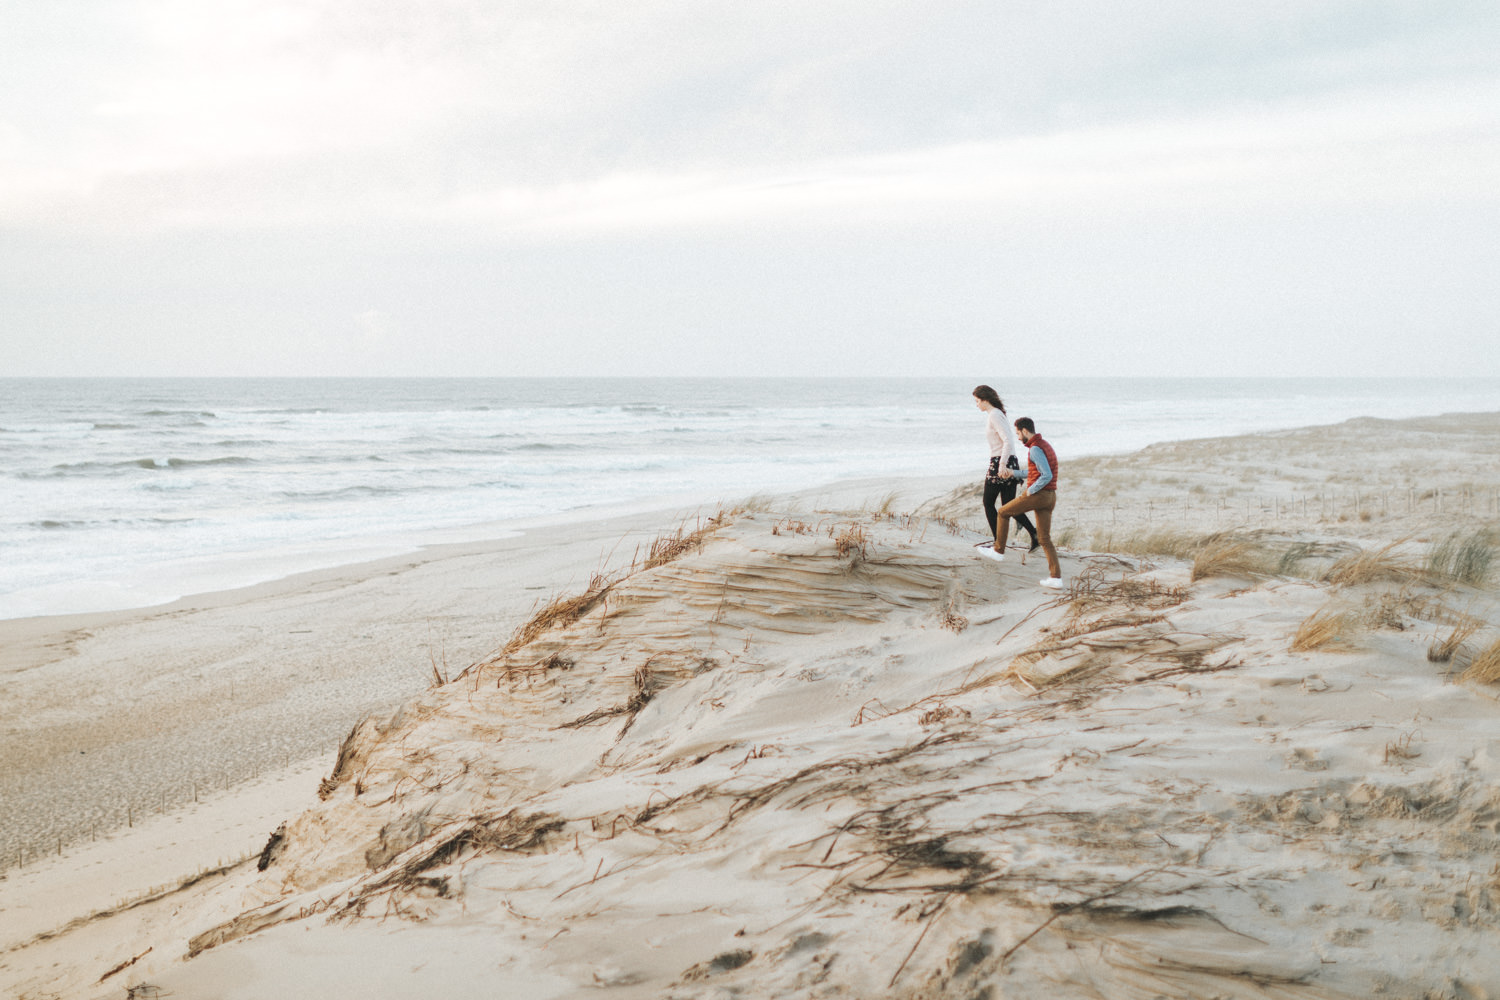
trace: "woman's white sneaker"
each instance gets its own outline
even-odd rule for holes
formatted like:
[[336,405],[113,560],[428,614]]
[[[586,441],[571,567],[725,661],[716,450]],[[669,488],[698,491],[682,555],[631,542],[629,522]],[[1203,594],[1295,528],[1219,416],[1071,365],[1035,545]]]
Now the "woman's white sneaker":
[[1050,589],[1059,590],[1063,589],[1063,582],[1061,578],[1049,577],[1039,581],[1041,586],[1046,587]]
[[978,555],[1000,562],[1004,562],[1004,554],[993,549],[987,546],[977,548]]

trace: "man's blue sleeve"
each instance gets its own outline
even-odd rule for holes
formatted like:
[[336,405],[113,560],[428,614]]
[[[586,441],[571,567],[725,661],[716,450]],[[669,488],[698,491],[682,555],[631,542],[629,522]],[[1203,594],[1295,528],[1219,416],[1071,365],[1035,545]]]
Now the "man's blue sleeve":
[[1027,491],[1027,496],[1037,493],[1052,481],[1053,475],[1050,465],[1041,447],[1033,446],[1029,450],[1029,459],[1036,468],[1039,474],[1037,479]]

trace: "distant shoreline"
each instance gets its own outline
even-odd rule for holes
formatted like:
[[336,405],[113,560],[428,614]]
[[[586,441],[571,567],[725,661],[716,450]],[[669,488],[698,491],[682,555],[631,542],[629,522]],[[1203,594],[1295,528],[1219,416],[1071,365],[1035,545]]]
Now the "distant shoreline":
[[[35,620],[66,628],[74,618],[83,623],[96,616],[135,611],[169,611],[181,605],[203,602],[218,594],[232,594],[282,582],[294,587],[299,580],[328,574],[345,575],[367,565],[374,572],[387,561],[406,561],[430,551],[441,552],[452,547],[481,546],[519,532],[558,527],[599,518],[637,517],[736,502],[744,498],[676,495],[640,498],[623,505],[623,510],[608,510],[602,505],[578,507],[549,514],[340,540],[338,553],[378,553],[344,558],[335,554],[326,561],[305,555],[290,561],[308,564],[285,572],[275,568],[235,574],[213,569],[214,560],[207,559],[199,575],[207,579],[228,577],[233,583],[191,590],[171,599],[90,609],[0,617],[0,624]],[[1217,435],[1156,441],[1140,449],[1241,437],[1253,437],[1326,427],[1336,427],[1353,420],[1390,419],[1360,416],[1329,424],[1268,429],[1248,435]],[[838,490],[851,480],[835,480],[793,490],[799,494]],[[1478,416],[1495,411],[1459,411],[1404,418],[1410,420]],[[217,565],[252,564],[265,558],[251,552],[221,559]],[[1108,452],[1067,456],[1069,461],[1108,458],[1129,452]],[[926,477],[904,476],[900,479],[962,478],[970,472],[951,472]]]
[[[419,551],[431,544],[474,543],[515,529],[828,486],[848,478],[975,474],[986,454],[967,379],[515,379],[118,380],[86,387],[67,382],[15,383],[0,398],[0,612],[4,619],[162,606],[182,597]],[[1040,379],[1024,377],[995,379],[1015,414],[1032,416],[1067,458],[1130,453],[1147,444],[1329,424],[1361,414],[1395,417],[1438,410],[1500,409],[1500,380],[1232,379]]]

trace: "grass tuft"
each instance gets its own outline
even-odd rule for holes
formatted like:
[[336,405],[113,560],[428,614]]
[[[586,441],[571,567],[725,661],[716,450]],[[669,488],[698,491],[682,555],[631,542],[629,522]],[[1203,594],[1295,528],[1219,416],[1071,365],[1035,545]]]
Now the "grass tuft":
[[1422,576],[1418,569],[1392,556],[1392,550],[1406,540],[1392,542],[1377,550],[1359,552],[1338,560],[1323,574],[1323,580],[1337,587],[1346,587],[1375,582],[1412,582]]
[[833,535],[837,553],[841,557],[851,556],[855,562],[863,560],[868,554],[869,537],[863,526],[852,523],[844,526],[836,535],[830,527],[830,534]]
[[1456,653],[1463,645],[1480,628],[1480,622],[1471,618],[1464,618],[1457,623],[1447,637],[1435,640],[1429,647],[1426,658],[1431,662],[1444,663],[1451,661]]
[[[1112,530],[1095,530],[1085,546],[1095,552],[1139,556],[1164,556],[1194,563],[1191,577],[1194,581],[1217,576],[1234,576],[1256,578],[1271,576],[1310,576],[1318,572],[1318,562],[1327,567],[1340,557],[1360,552],[1355,546],[1344,542],[1279,540],[1267,532],[1222,532],[1205,535],[1170,529],[1118,533]],[[1067,536],[1083,542],[1081,532]]]
[[616,581],[612,578],[596,573],[590,579],[583,592],[570,597],[559,595],[540,607],[528,620],[519,627],[493,659],[500,659],[528,645],[544,633],[574,623],[604,599]]
[[731,516],[740,513],[765,513],[773,509],[775,502],[773,497],[769,494],[754,494],[745,498],[731,508],[728,512]]
[[722,509],[716,516],[705,522],[700,520],[690,532],[685,521],[671,531],[662,533],[649,544],[644,565],[645,569],[649,570],[673,561],[686,553],[701,547],[706,537],[725,523],[726,516]]
[[1433,547],[1428,556],[1427,571],[1438,577],[1477,587],[1483,586],[1490,574],[1496,541],[1490,532],[1481,530],[1470,533],[1454,532]]
[[1353,647],[1353,633],[1360,623],[1360,615],[1349,610],[1326,606],[1312,614],[1298,627],[1290,647],[1293,652],[1301,652],[1319,649],[1348,649]]
[[[1321,540],[1294,542],[1282,551],[1275,564],[1274,575],[1278,576],[1311,578],[1319,575],[1340,558],[1360,552],[1358,547],[1348,543]],[[1309,562],[1324,562],[1324,566],[1320,568],[1305,566]]]
[[1500,639],[1497,639],[1475,655],[1468,667],[1464,672],[1461,679],[1486,684],[1500,684]]
[[1190,576],[1191,581],[1223,576],[1252,578],[1269,574],[1272,568],[1265,550],[1246,538],[1230,536],[1211,536],[1203,542],[1195,555]]
[[1168,530],[1151,531],[1117,534],[1111,531],[1095,531],[1089,546],[1093,551],[1146,556],[1153,555],[1168,556],[1186,560],[1194,557],[1203,541],[1202,536],[1184,532]]
[[1366,594],[1358,608],[1332,601],[1305,619],[1295,634],[1290,649],[1299,652],[1317,649],[1347,650],[1355,648],[1357,632],[1367,629],[1406,630],[1410,625],[1409,619],[1432,620],[1448,617],[1439,599],[1414,593],[1409,587]]

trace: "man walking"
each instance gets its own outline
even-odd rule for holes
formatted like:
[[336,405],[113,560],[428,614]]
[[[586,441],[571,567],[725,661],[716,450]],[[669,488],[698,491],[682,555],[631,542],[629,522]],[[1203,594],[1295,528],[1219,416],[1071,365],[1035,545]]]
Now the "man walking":
[[1049,577],[1040,581],[1042,586],[1058,590],[1062,589],[1061,569],[1050,531],[1053,511],[1057,501],[1058,461],[1051,445],[1035,431],[1034,422],[1028,417],[1020,417],[1013,422],[1022,443],[1027,449],[1027,476],[1024,490],[1013,500],[1003,505],[997,512],[998,517],[1011,517],[1034,511],[1038,539],[1048,562]]

